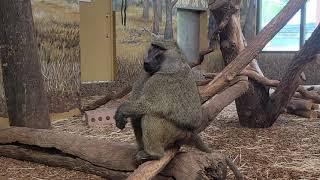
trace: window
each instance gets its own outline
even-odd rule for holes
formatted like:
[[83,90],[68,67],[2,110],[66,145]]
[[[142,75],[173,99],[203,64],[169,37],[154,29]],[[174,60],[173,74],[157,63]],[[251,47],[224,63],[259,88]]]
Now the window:
[[[308,39],[313,31],[316,27],[319,22],[320,18],[320,1],[316,0],[308,0],[301,10],[298,11],[290,20],[278,33],[266,46],[262,51],[296,51],[300,49],[306,39]],[[260,30],[265,26],[271,21],[273,17],[277,15],[287,3],[290,0],[258,0],[258,30]]]
[[304,40],[306,40],[310,37],[312,33],[319,23],[320,21],[320,1],[318,0],[308,0],[306,4],[306,19],[304,29],[305,32],[304,37],[305,37]]

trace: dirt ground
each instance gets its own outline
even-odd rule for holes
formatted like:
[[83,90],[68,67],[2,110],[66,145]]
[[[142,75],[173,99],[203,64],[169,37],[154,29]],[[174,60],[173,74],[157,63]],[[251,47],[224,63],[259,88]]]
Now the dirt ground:
[[[313,120],[287,115],[282,115],[274,125],[273,127],[266,129],[250,129],[240,127],[238,122],[234,103],[223,110],[217,118],[201,135],[205,142],[209,145],[211,149],[225,154],[232,158],[241,171],[247,179],[320,179],[320,119],[313,119]],[[62,168],[50,167],[35,163],[20,161],[8,158],[0,157],[0,180],[5,179],[34,179],[38,180],[43,179],[103,179],[97,176],[69,170]],[[53,123],[53,131],[74,133],[86,136],[95,136],[117,142],[125,142],[134,143],[134,138],[133,133],[130,127],[120,131],[114,126],[110,126],[102,128],[89,128],[81,117],[74,117],[74,118],[58,121]],[[102,108],[107,108],[112,105],[118,104],[123,100],[117,100]],[[233,179],[232,171],[229,171],[228,179]]]

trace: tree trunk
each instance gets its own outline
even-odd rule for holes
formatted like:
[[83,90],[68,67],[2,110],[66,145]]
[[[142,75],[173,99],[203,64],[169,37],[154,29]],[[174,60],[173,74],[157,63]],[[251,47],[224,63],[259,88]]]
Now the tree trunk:
[[149,7],[150,5],[149,0],[143,0],[143,19],[146,21],[150,20],[149,19]]
[[172,3],[172,0],[166,0],[166,21],[165,28],[164,39],[173,39],[173,31],[172,18],[172,14],[173,14],[172,10],[177,1],[175,0]]
[[244,23],[244,25],[242,27],[242,31],[245,38],[247,42],[249,42],[255,37],[256,33],[256,14],[257,10],[256,1],[258,0],[249,0],[249,7],[247,9],[246,17]]
[[44,85],[40,67],[37,45],[35,38],[31,4],[30,0],[0,0],[0,58],[2,62],[3,74],[5,93],[7,99],[8,113],[10,121],[10,125],[15,126],[23,126],[37,128],[49,128],[50,124],[48,108],[48,103],[47,96],[44,89]]
[[128,7],[127,0],[122,0],[121,5],[121,22],[123,26],[126,26],[127,18],[127,11],[126,13],[127,9],[127,5]]
[[153,22],[152,31],[153,33],[158,35],[160,32],[159,27],[160,29],[160,18],[158,9],[159,3],[158,5],[159,1],[157,0],[153,0]]
[[[243,36],[241,31],[240,18],[240,14],[236,7],[241,4],[236,4],[234,8],[236,11],[229,16],[230,11],[224,9],[226,8],[219,8],[218,10],[214,10],[215,18],[219,23],[228,20],[225,27],[221,29],[220,38],[221,50],[223,54],[225,62],[228,65],[216,79],[207,85],[210,87],[201,92],[204,94],[214,94],[219,90],[219,86],[223,87],[223,84],[229,81],[249,64],[252,59],[254,58],[253,53],[257,54],[265,45],[271,37],[271,34],[275,35],[298,10],[302,6],[304,1],[290,1],[285,7],[264,29],[264,30],[254,39],[244,51],[244,45]],[[265,111],[267,101],[268,103],[269,94],[268,89],[262,84],[249,80],[249,89],[246,93],[236,100],[237,110],[239,118],[240,124],[247,127],[269,127],[275,122],[270,120],[269,115]],[[244,54],[245,54],[251,57],[245,57],[243,61]],[[232,7],[232,4],[226,4],[226,6]],[[265,39],[260,39],[259,35],[262,37],[265,36]],[[216,86],[213,88],[209,86]],[[278,26],[275,26],[276,22]],[[267,39],[266,36],[270,36]],[[274,32],[274,34],[269,32]]]
[[[264,86],[249,79],[249,88],[247,92],[238,98],[236,100],[236,105],[239,118],[240,124],[244,126],[254,127],[257,124],[246,124],[247,119],[252,118],[256,118],[256,115],[260,116],[262,114],[256,114],[256,112],[252,112],[253,109],[260,111],[263,111],[263,106],[261,106],[263,99],[268,98],[269,93],[267,88],[264,87]],[[231,15],[229,22],[219,35],[220,35],[220,41],[222,54],[224,58],[225,66],[232,62],[239,53],[241,51],[245,48],[245,45],[243,39],[240,21],[240,13],[239,11]],[[217,12],[214,16],[218,19],[222,19],[221,16],[222,14]]]
[[127,22],[127,9],[128,5],[127,0],[125,0],[124,11],[124,26],[126,26]]
[[[68,168],[98,175],[110,179],[115,179],[119,180],[127,178],[137,167],[134,160],[134,156],[137,150],[133,145],[122,143],[111,143],[104,139],[51,131],[52,130],[40,130],[25,128],[20,128],[16,127],[7,129],[0,131],[0,155],[21,160],[26,160],[45,164],[51,166],[55,166]],[[222,155],[217,153],[189,152],[179,152],[161,172],[155,179],[184,179],[188,180],[203,179],[226,179],[227,167],[226,158]],[[149,164],[157,163],[157,161],[150,161]]]

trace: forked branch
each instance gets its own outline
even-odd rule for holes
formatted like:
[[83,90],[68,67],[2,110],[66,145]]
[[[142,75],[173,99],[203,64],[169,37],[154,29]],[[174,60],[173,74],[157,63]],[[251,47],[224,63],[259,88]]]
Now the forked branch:
[[216,94],[228,84],[228,81],[232,80],[235,76],[241,72],[258,54],[273,37],[294,15],[302,6],[306,0],[290,0],[288,3],[275,18],[272,19],[270,23],[263,28],[261,32],[257,35],[255,39],[251,41],[247,47],[242,51],[240,53],[218,76],[203,89],[201,93],[206,96],[210,97]]

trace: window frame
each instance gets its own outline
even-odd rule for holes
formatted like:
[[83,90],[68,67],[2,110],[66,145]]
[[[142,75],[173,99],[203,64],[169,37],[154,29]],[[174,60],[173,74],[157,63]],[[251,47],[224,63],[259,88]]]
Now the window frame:
[[[299,41],[299,50],[301,49],[305,42],[305,34],[306,16],[306,5],[307,1],[305,1],[303,5],[300,10],[301,10],[300,17],[300,24]],[[256,20],[256,33],[257,35],[260,31],[261,27],[261,21],[262,5],[262,0],[257,0],[257,6],[256,11],[257,9],[256,15],[257,13]],[[284,50],[282,51],[278,51],[262,50],[262,52],[297,52],[296,50],[292,51],[288,51]]]

